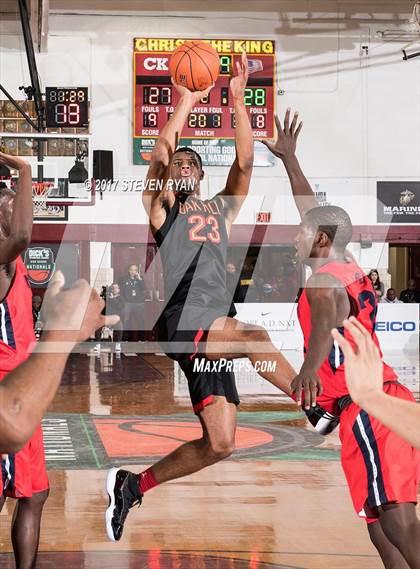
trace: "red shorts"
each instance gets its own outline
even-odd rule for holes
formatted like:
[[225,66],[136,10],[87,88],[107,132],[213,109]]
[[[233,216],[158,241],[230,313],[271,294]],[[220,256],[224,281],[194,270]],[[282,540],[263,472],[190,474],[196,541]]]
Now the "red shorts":
[[[420,477],[420,452],[363,410],[353,403],[342,411],[340,419],[340,438],[342,443],[341,460],[348,484],[355,509],[359,516],[364,517],[369,524],[378,520],[378,507],[388,503],[417,503],[417,494]],[[415,402],[413,394],[398,382],[384,384],[384,390],[388,395]]]
[[0,496],[4,493],[5,496],[16,498],[30,497],[34,494],[47,490],[49,487],[49,483],[47,474],[42,429],[39,425],[33,435],[21,450],[14,454],[8,454],[6,459],[1,460]]

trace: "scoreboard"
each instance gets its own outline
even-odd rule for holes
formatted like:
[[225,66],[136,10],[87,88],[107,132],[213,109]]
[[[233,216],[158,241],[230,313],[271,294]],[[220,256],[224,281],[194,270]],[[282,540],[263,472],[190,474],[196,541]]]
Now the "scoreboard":
[[[275,65],[275,44],[274,40],[206,39],[217,51],[220,59],[220,74],[214,87],[206,98],[201,100],[192,110],[182,133],[182,143],[203,151],[211,146],[214,154],[222,153],[222,146],[229,147],[234,153],[235,119],[232,96],[229,87],[230,76],[235,75],[236,62],[240,61],[242,52],[246,50],[248,58],[249,77],[245,93],[245,104],[249,115],[254,138],[274,138],[274,110],[276,70]],[[179,99],[179,94],[172,84],[169,69],[169,60],[174,50],[186,40],[178,38],[135,38],[134,43],[134,100],[133,119],[134,131],[133,136],[134,164],[147,164],[156,139],[173,112]],[[205,153],[200,152],[206,165]],[[217,162],[224,165],[227,160]]]

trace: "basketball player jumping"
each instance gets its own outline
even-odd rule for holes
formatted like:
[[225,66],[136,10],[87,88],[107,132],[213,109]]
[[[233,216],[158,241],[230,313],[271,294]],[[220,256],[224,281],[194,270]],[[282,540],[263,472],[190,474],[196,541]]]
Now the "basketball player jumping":
[[[258,361],[274,361],[276,371],[260,374],[290,396],[290,383],[296,373],[272,344],[267,333],[263,328],[246,324],[232,318],[235,314],[226,287],[226,261],[228,238],[231,227],[248,193],[253,164],[253,135],[244,102],[244,92],[248,76],[247,58],[244,53],[241,64],[237,63],[237,75],[230,80],[230,91],[233,98],[236,121],[236,157],[229,173],[225,189],[210,200],[200,200],[200,182],[204,175],[199,155],[189,148],[176,148],[177,139],[191,110],[210,90],[193,93],[178,85],[180,100],[172,116],[162,131],[153,153],[148,174],[148,179],[183,181],[193,185],[193,192],[172,192],[167,185],[163,192],[143,192],[143,202],[150,218],[151,229],[159,248],[164,271],[165,296],[168,300],[157,327],[159,341],[166,343],[166,353],[178,362],[187,377],[194,412],[198,415],[203,431],[201,438],[182,445],[169,455],[139,475],[114,468],[108,473],[107,486],[110,502],[106,515],[107,534],[111,540],[120,540],[129,508],[141,500],[144,493],[159,484],[194,473],[229,456],[233,452],[236,423],[236,407],[239,403],[233,372],[217,366],[219,359],[247,357],[253,365]],[[201,359],[216,366],[215,370],[201,371],[194,366]],[[316,396],[316,388],[313,392],[313,404]]]
[[[32,314],[32,293],[27,280],[27,272],[20,255],[30,244],[33,218],[32,201],[32,177],[30,165],[22,159],[0,152],[0,164],[19,171],[19,176],[16,192],[3,188],[0,197],[0,380],[28,357],[31,344],[35,342]],[[42,430],[40,424],[30,439],[21,450],[14,454],[3,455],[1,461],[0,500],[0,511],[7,496],[17,499],[12,523],[12,541],[17,569],[29,569],[34,567],[38,548],[40,525],[42,510],[49,493],[49,485],[46,469]]]
[[[295,155],[296,143],[302,124],[297,125],[298,117],[296,112],[290,125],[290,110],[287,110],[283,128],[276,116],[278,136],[275,145],[265,141],[266,146],[283,161],[291,183],[292,191],[302,220],[296,240],[297,257],[313,271],[298,301],[298,317],[303,331],[305,360],[292,385],[296,398],[300,399],[303,386],[311,379],[312,383],[321,380],[323,391],[316,402],[331,414],[340,416],[341,459],[356,512],[366,520],[370,537],[387,569],[420,569],[420,527],[415,511],[419,478],[420,453],[409,444],[352,401],[346,385],[342,352],[329,331],[336,327],[354,347],[353,338],[343,326],[343,321],[352,315],[366,328],[379,350],[379,344],[374,330],[377,307],[376,295],[369,280],[355,262],[347,259],[345,249],[352,237],[352,224],[348,215],[341,207],[331,206],[319,207],[314,194],[300,167]],[[392,368],[383,362],[383,391],[401,400],[414,401],[411,392],[400,384]]]

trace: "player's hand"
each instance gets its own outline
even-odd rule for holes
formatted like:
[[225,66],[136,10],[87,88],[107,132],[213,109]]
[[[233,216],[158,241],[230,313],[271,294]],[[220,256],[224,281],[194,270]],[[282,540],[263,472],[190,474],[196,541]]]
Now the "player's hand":
[[367,329],[353,316],[348,320],[344,320],[343,325],[351,335],[356,345],[356,349],[354,351],[351,345],[337,329],[332,329],[332,337],[336,340],[344,355],[344,364],[345,376],[350,395],[355,403],[363,407],[363,402],[370,397],[382,392],[383,388],[383,365],[379,351]]
[[283,128],[277,115],[275,115],[275,120],[277,132],[277,139],[275,143],[266,140],[260,139],[260,142],[264,144],[274,155],[283,160],[295,155],[297,139],[301,130],[303,125],[302,121],[298,122],[298,112],[295,112],[291,123],[290,125],[290,107],[286,111]]
[[246,53],[242,51],[241,62],[236,62],[236,76],[232,77],[230,81],[230,89],[234,99],[244,100],[245,90],[247,84],[248,78],[248,62]]
[[19,157],[8,154],[0,151],[0,165],[5,166],[12,169],[19,170],[30,169],[31,167],[29,163],[25,160]]
[[115,315],[105,316],[101,314],[105,304],[96,291],[83,279],[77,281],[71,288],[64,290],[65,279],[61,271],[56,271],[46,293],[42,307],[42,318],[45,323],[44,329],[47,334],[49,340],[60,339],[74,342],[78,342],[88,339],[99,327],[115,325],[119,320],[119,316]]
[[179,94],[181,98],[188,100],[192,106],[193,106],[199,103],[201,99],[202,99],[208,95],[214,86],[214,83],[206,89],[201,91],[197,91],[191,92],[189,89],[182,85],[178,84],[172,79],[172,83]]
[[295,395],[297,403],[302,405],[303,408],[308,409],[312,406],[316,405],[316,397],[321,394],[323,390],[321,382],[316,373],[302,371],[293,379],[291,384],[292,394]]

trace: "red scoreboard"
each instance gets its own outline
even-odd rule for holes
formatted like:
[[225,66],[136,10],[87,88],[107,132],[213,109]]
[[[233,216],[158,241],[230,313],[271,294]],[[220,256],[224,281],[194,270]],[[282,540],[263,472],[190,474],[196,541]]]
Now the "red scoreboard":
[[[183,144],[208,147],[210,143],[204,143],[205,140],[216,140],[227,146],[232,146],[235,135],[235,117],[232,97],[229,88],[229,79],[234,72],[236,61],[240,61],[242,52],[246,50],[248,57],[249,77],[245,93],[245,104],[249,113],[252,128],[255,138],[273,138],[274,133],[275,69],[275,42],[271,40],[211,39],[205,40],[213,46],[220,55],[220,75],[209,95],[193,108],[182,134]],[[134,43],[134,108],[133,112],[134,134],[134,163],[146,164],[157,137],[171,115],[179,99],[178,93],[172,84],[169,72],[169,61],[172,53],[186,39],[166,38],[135,38]]]

